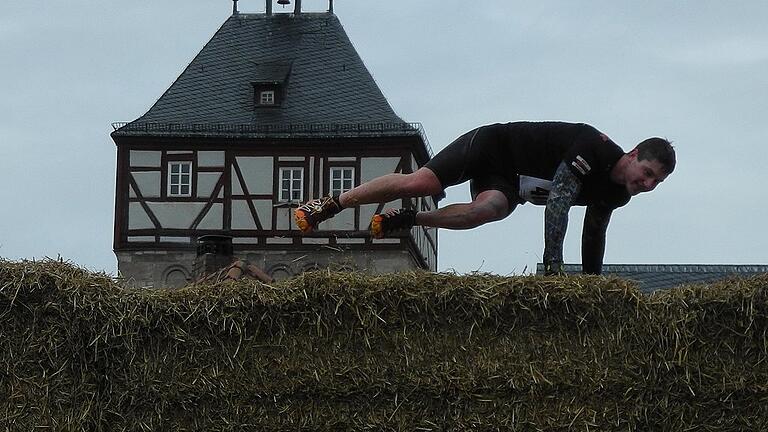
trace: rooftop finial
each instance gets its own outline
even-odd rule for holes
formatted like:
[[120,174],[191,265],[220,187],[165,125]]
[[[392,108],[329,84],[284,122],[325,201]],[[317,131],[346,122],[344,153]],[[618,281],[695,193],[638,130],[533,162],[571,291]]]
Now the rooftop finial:
[[238,15],[239,13],[237,4],[238,0],[233,0],[233,15]]
[[329,0],[329,7],[328,11],[329,13],[333,14],[333,0]]

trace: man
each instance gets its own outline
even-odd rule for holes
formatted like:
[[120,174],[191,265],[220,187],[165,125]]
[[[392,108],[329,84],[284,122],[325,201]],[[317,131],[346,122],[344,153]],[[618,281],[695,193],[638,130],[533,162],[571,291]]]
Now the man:
[[607,227],[613,210],[626,204],[632,196],[652,190],[674,170],[676,159],[674,149],[666,139],[649,137],[627,153],[606,136],[590,125],[559,122],[516,122],[483,126],[462,135],[418,170],[410,174],[390,174],[374,179],[338,196],[316,199],[302,205],[295,210],[296,223],[303,233],[309,233],[320,223],[346,208],[363,204],[387,202],[397,199],[441,195],[446,187],[470,181],[472,201],[423,212],[407,209],[392,210],[374,216],[371,222],[372,237],[381,238],[417,225],[453,229],[469,229],[507,217],[519,203],[545,204],[545,248],[543,258],[547,274],[563,274],[563,243],[567,227],[569,208],[575,205],[587,206],[582,237],[582,272],[589,274],[601,274]]

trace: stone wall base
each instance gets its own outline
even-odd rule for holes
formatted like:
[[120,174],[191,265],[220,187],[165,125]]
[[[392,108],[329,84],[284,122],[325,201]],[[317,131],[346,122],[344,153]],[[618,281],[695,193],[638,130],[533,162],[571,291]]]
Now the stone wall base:
[[[337,271],[362,271],[377,274],[415,270],[421,268],[408,251],[399,250],[373,251],[339,251],[325,249],[316,251],[235,251],[234,258],[246,260],[262,269],[276,280],[280,280],[301,274],[306,271],[321,269],[329,269]],[[194,279],[194,263],[196,255],[195,251],[164,251],[116,251],[119,275],[126,285],[136,287],[173,288],[184,286]]]

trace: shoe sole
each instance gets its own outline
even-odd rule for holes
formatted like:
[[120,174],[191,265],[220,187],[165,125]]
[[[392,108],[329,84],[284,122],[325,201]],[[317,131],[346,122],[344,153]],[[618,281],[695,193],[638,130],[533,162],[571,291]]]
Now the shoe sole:
[[307,234],[312,232],[314,228],[310,222],[306,219],[306,213],[302,210],[295,210],[294,213],[295,222],[300,231],[304,234]]
[[370,230],[371,236],[376,239],[380,239],[384,238],[383,228],[382,226],[382,222],[384,218],[380,215],[376,214],[378,215],[374,215],[371,221],[371,226]]

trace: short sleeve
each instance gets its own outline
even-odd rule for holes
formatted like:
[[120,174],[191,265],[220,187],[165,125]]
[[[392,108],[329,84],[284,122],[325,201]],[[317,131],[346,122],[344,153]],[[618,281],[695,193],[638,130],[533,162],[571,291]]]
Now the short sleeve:
[[574,174],[581,180],[583,180],[598,173],[603,174],[607,168],[613,164],[617,155],[623,154],[619,147],[607,136],[590,126],[584,125],[584,131],[577,136],[573,144],[564,155],[564,161]]

